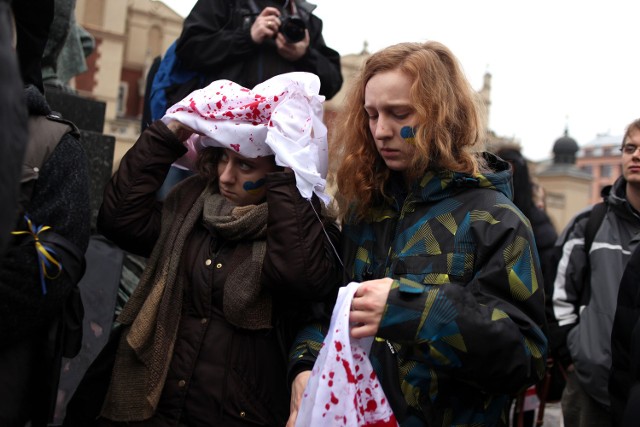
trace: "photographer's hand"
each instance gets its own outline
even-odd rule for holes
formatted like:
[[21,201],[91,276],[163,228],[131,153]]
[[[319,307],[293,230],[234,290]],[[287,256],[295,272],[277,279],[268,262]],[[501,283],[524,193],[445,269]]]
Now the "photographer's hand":
[[271,7],[265,7],[257,17],[252,26],[250,31],[252,40],[257,44],[262,44],[265,39],[274,38],[278,33],[281,23],[279,18],[280,12],[277,8]]
[[308,30],[305,30],[305,37],[300,41],[296,43],[288,43],[285,38],[283,34],[278,33],[276,39],[276,44],[278,51],[279,55],[288,60],[293,62],[298,60],[304,56],[309,46],[310,42],[309,34]]

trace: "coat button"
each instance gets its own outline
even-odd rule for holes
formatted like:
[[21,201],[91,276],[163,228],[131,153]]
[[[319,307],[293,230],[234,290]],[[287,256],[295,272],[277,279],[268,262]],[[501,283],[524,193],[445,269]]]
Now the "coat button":
[[211,259],[207,259],[205,262],[206,267],[207,266],[210,266],[212,264],[212,260]]
[[245,411],[241,411],[239,415],[240,415],[241,419],[242,418],[246,417],[246,415]]
[[178,382],[178,386],[181,388],[182,388],[186,385],[186,381],[185,380],[181,380]]
[[217,270],[218,269],[222,268],[222,264],[220,263],[219,262],[216,266]]
[[203,325],[207,323],[208,321],[208,319],[206,318],[202,318],[201,320],[201,324],[203,324]]

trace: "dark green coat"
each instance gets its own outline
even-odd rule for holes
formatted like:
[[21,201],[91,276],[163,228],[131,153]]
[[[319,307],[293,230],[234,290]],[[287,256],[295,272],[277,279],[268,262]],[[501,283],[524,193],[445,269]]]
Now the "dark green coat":
[[[438,174],[428,172],[406,195],[394,190],[393,181],[387,189],[393,200],[385,201],[362,222],[347,221],[343,230],[346,281],[362,281],[386,277],[394,279],[380,327],[370,357],[396,416],[403,426],[506,425],[510,396],[543,378],[548,343],[544,335],[544,305],[543,284],[534,238],[528,221],[511,201],[510,175],[505,162],[487,154],[493,173],[473,176],[446,171]],[[307,341],[298,345],[294,357],[304,360],[311,356],[318,343]]]

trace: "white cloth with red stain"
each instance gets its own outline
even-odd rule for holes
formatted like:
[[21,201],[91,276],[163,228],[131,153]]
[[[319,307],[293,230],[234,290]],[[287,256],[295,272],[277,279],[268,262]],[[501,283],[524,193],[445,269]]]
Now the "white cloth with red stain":
[[327,141],[327,129],[322,120],[324,96],[319,95],[320,80],[315,74],[304,72],[294,72],[275,76],[249,90],[229,80],[216,80],[206,87],[195,91],[168,109],[162,120],[176,119],[196,132],[185,143],[189,152],[174,164],[185,169],[194,170],[198,151],[205,147],[220,147],[232,149],[244,157],[252,158],[275,155],[277,165],[291,168],[296,176],[297,187],[303,197],[310,199],[314,191],[326,205],[331,200],[325,191],[328,162]]
[[368,354],[374,337],[355,339],[349,335],[349,314],[353,296],[360,284],[353,282],[339,290],[338,298],[332,314],[331,324],[305,389],[295,427],[333,427],[337,426],[352,427],[398,427],[397,422],[369,360]]

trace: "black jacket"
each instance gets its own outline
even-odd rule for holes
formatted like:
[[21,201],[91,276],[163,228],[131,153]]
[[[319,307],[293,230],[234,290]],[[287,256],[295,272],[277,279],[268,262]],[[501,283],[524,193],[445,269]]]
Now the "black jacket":
[[555,245],[558,235],[546,212],[532,205],[528,215],[534,235],[540,263],[543,279],[545,295],[545,306],[550,308],[553,291],[553,287],[557,266],[557,252],[555,249]]
[[206,84],[218,79],[228,79],[245,87],[251,88],[265,80],[282,73],[297,71],[311,72],[319,76],[321,83],[320,93],[330,99],[338,92],[342,84],[342,79],[339,54],[325,44],[322,34],[322,21],[311,13],[315,7],[303,0],[296,0],[298,12],[306,23],[310,37],[310,44],[306,54],[297,62],[290,62],[281,57],[277,52],[275,41],[267,39],[261,46],[254,43],[250,35],[250,28],[256,14],[267,6],[277,6],[279,2],[268,0],[198,0],[190,13],[185,20],[182,33],[177,43],[176,54],[186,67],[207,74]]
[[23,87],[15,53],[11,43],[12,36],[11,29],[11,12],[10,5],[5,2],[0,2],[0,61],[3,65],[0,69],[0,181],[0,198],[3,204],[0,214],[0,257],[4,251],[15,223],[21,167],[21,163],[27,142],[27,112],[22,95]]
[[[28,235],[14,236],[0,264],[0,379],[0,426],[24,425],[27,419],[31,419],[34,426],[42,426],[48,415],[48,405],[49,393],[50,379],[58,374],[53,367],[51,341],[48,336],[57,319],[61,317],[67,299],[80,277],[72,276],[75,261],[65,259],[63,247],[56,247],[56,258],[62,262],[63,270],[56,278],[45,278],[46,295],[43,289],[36,249],[32,237]],[[40,237],[46,245],[54,245],[53,240],[61,238],[77,252],[83,255],[89,242],[90,224],[88,178],[88,163],[82,145],[72,134],[65,134],[41,168],[29,201],[23,208],[35,226],[50,226],[51,230],[43,231]],[[44,98],[34,86],[29,86],[26,91],[30,117],[43,116],[51,112]],[[21,218],[17,222],[16,230],[26,230],[26,222]]]
[[612,363],[609,381],[609,389],[614,426],[634,426],[640,416],[640,245],[638,245],[630,258],[621,281],[617,300],[617,304],[611,338],[611,345]]

